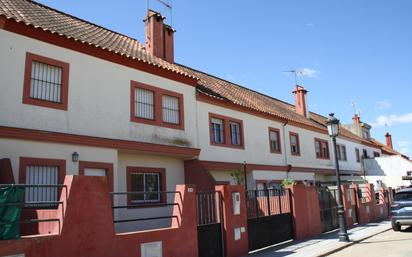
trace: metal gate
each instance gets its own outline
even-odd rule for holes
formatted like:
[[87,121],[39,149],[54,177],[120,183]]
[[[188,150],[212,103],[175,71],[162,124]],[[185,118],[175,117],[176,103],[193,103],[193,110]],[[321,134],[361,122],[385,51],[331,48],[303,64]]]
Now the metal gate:
[[198,192],[196,196],[197,224],[198,223],[197,231],[198,237],[198,257],[224,257],[224,244],[223,239],[224,225],[222,199],[221,192],[213,191],[211,192]]
[[338,206],[337,201],[338,197],[337,188],[335,187],[318,187],[319,204],[320,208],[321,228],[321,232],[326,232],[335,229],[339,227],[338,218]]
[[289,189],[266,189],[264,190],[250,190],[246,192],[246,198],[248,222],[249,251],[255,250],[282,242],[293,239],[293,224],[291,202],[291,193]]
[[358,216],[357,199],[358,197],[356,193],[356,189],[355,188],[351,188],[346,192],[348,192],[348,196],[350,197],[351,206],[350,211],[351,209],[350,213],[353,223],[354,224],[358,223]]

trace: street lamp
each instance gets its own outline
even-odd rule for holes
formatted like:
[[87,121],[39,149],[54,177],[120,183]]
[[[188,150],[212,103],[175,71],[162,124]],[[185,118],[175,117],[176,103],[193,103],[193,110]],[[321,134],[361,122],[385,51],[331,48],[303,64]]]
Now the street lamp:
[[345,215],[344,211],[342,194],[339,168],[339,164],[337,156],[336,138],[339,134],[339,121],[335,116],[334,118],[334,113],[330,113],[327,122],[328,133],[331,138],[332,138],[335,159],[336,173],[337,180],[338,198],[338,214],[340,230],[339,235],[339,241],[345,242],[349,242],[349,239],[346,226]]

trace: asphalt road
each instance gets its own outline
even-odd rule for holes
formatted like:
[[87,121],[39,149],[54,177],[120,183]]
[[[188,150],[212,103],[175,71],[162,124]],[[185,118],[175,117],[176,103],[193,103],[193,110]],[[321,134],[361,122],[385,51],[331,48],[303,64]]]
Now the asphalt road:
[[403,227],[402,232],[395,232],[392,230],[376,235],[368,239],[361,242],[357,243],[342,250],[328,256],[333,257],[346,257],[351,256],[358,257],[356,256],[365,257],[381,257],[379,256],[388,257],[401,257],[399,256],[412,257],[412,227]]

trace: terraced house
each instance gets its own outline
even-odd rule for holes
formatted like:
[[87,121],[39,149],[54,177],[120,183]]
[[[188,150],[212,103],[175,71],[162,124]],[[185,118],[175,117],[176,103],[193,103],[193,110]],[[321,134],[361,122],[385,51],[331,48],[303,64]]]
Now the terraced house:
[[[0,0],[0,158],[10,159],[10,172],[1,172],[0,183],[43,184],[62,184],[66,175],[106,176],[109,191],[122,192],[147,191],[156,193],[137,195],[114,195],[114,201],[129,208],[115,210],[115,219],[126,219],[136,214],[146,217],[172,211],[170,206],[151,208],[155,205],[162,205],[175,196],[156,192],[163,191],[174,191],[178,184],[195,184],[198,190],[209,190],[216,185],[238,183],[231,174],[236,170],[245,175],[248,189],[277,187],[284,178],[291,178],[301,183],[334,184],[335,178],[332,144],[326,129],[326,117],[310,111],[307,103],[308,91],[300,85],[290,89],[294,104],[287,103],[201,71],[174,62],[174,29],[165,24],[160,13],[150,10],[144,20],[146,33],[144,45],[132,38],[34,2],[25,0]],[[362,180],[362,157],[381,156],[383,146],[372,140],[368,126],[359,127],[363,134],[355,133],[348,127],[342,126],[338,142],[338,156],[344,180],[350,183]],[[34,189],[26,193],[26,199],[36,202],[58,200],[58,190]],[[117,224],[116,230],[122,232],[167,226],[171,221],[159,219],[155,222],[142,222],[134,225]],[[354,116],[354,126],[361,126],[359,116]]]

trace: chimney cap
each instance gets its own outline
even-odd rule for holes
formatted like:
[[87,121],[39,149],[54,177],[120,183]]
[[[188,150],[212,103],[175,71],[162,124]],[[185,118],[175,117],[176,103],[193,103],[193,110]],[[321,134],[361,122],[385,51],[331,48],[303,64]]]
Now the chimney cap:
[[297,84],[293,92],[292,90],[292,93],[296,94],[297,92],[301,92],[306,93],[309,91],[307,90],[302,86],[298,85]]
[[166,20],[166,17],[161,15],[161,13],[153,10],[152,9],[148,9],[146,17],[143,20],[144,22],[148,20],[150,18],[154,16],[158,19],[164,20],[165,18]]
[[164,23],[164,28],[169,31],[174,33],[175,32],[177,31],[170,26],[171,25],[165,24]]

